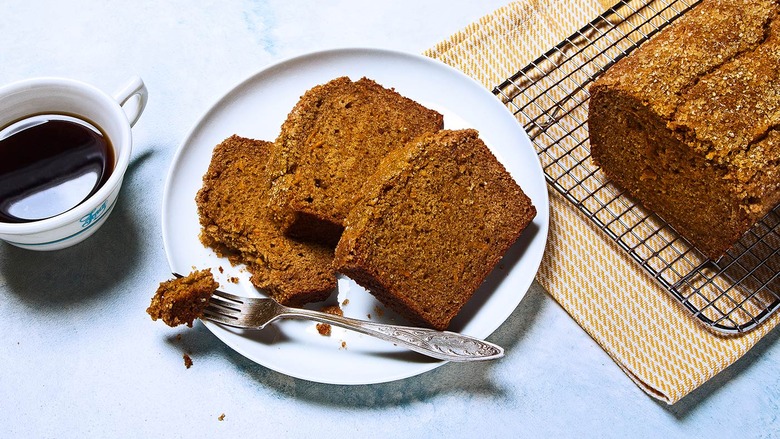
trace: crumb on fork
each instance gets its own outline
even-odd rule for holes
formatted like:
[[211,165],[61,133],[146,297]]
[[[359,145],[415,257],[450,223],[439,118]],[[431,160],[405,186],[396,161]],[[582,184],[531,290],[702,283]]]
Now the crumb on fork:
[[200,318],[208,305],[210,296],[215,292],[219,285],[214,279],[210,269],[195,271],[184,277],[161,282],[147,310],[153,321],[160,319],[169,326],[173,327],[184,324],[192,328],[192,323],[196,318]]

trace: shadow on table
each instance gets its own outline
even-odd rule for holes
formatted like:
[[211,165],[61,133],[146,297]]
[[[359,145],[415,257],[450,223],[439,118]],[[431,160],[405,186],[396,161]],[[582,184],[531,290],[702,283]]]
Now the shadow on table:
[[[186,349],[196,356],[217,351],[256,381],[259,387],[273,390],[288,397],[305,400],[315,404],[338,407],[373,408],[391,407],[422,401],[452,393],[465,393],[469,395],[482,395],[498,399],[508,398],[507,389],[502,388],[493,377],[502,362],[449,363],[426,373],[394,382],[366,385],[343,386],[315,383],[290,377],[254,363],[229,348],[214,337],[205,337],[186,337]],[[528,330],[535,322],[545,299],[542,288],[531,288],[527,295],[506,321],[488,340],[503,346],[510,354],[514,346],[521,342]],[[197,325],[195,330],[209,332],[203,325]],[[176,338],[171,338],[170,343],[180,343]]]
[[[780,331],[776,330],[772,330],[766,335],[750,350],[742,357],[729,367],[718,374],[701,386],[689,394],[672,406],[662,405],[665,409],[674,415],[678,419],[684,419],[694,414],[700,408],[706,406],[707,402],[721,391],[725,391],[730,381],[743,374],[772,346],[780,340]],[[734,401],[737,405],[740,401]]]
[[[10,293],[14,294],[31,307],[49,310],[55,310],[96,299],[110,292],[112,288],[136,268],[139,263],[141,248],[140,232],[135,215],[135,207],[142,202],[135,194],[123,188],[115,207],[107,220],[95,234],[75,246],[55,251],[37,251],[22,249],[3,242],[3,256],[0,260],[0,270]],[[149,152],[134,158],[125,176],[125,185],[132,180],[140,164],[150,156]]]

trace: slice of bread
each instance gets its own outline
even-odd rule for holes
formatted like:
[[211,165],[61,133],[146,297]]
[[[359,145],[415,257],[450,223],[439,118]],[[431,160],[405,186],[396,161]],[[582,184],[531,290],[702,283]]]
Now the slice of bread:
[[269,181],[266,164],[274,146],[271,142],[248,139],[233,135],[218,145],[214,150],[209,168],[203,179],[203,185],[196,197],[200,221],[202,226],[201,241],[222,256],[227,256],[234,264],[245,263],[254,285],[267,291],[271,296],[282,304],[294,306],[325,300],[336,287],[335,274],[331,266],[333,250],[325,246],[297,241],[284,235],[272,218],[268,206]]
[[536,215],[536,209],[511,176],[478,136],[477,130],[446,131],[424,136],[389,154],[372,177],[366,181],[365,196],[347,216],[345,230],[336,249],[334,263],[335,268],[369,290],[383,303],[416,324],[421,324],[440,330],[445,329]]
[[360,199],[365,182],[388,152],[400,147],[422,134],[435,132],[443,127],[443,116],[365,77],[355,82],[346,77],[340,77],[322,85],[315,86],[304,94],[283,123],[269,167],[272,180],[271,195],[275,218],[288,235],[335,246],[343,229],[344,220],[350,210]]

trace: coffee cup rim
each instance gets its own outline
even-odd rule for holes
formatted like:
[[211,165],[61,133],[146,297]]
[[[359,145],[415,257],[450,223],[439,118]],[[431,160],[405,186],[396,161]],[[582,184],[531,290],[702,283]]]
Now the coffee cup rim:
[[[112,118],[118,118],[122,120],[119,139],[111,138],[111,145],[122,142],[122,147],[118,149],[112,145],[117,158],[113,172],[105,183],[98,190],[84,201],[71,209],[55,216],[38,220],[20,223],[0,222],[0,233],[12,235],[32,234],[65,226],[77,221],[97,208],[102,200],[106,200],[109,196],[121,183],[128,166],[132,148],[132,132],[130,124],[124,111],[118,102],[111,96],[93,85],[75,79],[56,77],[37,77],[14,82],[0,87],[0,98],[15,93],[29,92],[37,88],[56,86],[66,86],[96,96],[108,103]],[[88,116],[75,114],[79,116],[89,120]],[[89,201],[97,199],[98,203]]]

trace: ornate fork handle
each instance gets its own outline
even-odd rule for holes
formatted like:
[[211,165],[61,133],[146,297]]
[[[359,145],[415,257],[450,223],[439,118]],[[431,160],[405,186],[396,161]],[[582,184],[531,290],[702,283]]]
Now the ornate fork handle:
[[448,331],[440,331],[429,329],[376,323],[304,309],[286,307],[279,317],[286,318],[303,318],[334,325],[366,334],[400,345],[417,352],[438,359],[457,362],[489,360],[500,358],[504,355],[504,350],[500,346],[472,337]]

